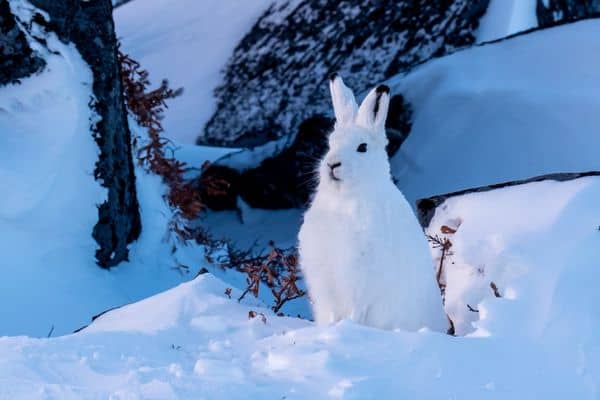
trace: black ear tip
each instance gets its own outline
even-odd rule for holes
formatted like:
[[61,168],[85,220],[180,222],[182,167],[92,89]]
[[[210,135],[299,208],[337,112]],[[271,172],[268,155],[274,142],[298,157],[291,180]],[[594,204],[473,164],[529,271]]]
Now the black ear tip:
[[329,80],[333,82],[335,79],[339,77],[339,74],[336,72],[334,72],[329,75]]
[[389,86],[385,85],[379,85],[376,89],[376,93],[380,94],[383,93],[389,94],[390,93],[390,89]]

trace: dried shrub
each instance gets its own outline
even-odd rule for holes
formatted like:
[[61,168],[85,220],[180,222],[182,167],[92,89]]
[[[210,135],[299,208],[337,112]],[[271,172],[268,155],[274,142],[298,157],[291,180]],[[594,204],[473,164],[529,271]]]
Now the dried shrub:
[[[167,156],[167,151],[172,150],[169,140],[161,136],[164,130],[161,122],[167,105],[166,101],[179,96],[183,92],[182,88],[174,90],[170,88],[167,80],[163,80],[158,88],[150,90],[149,72],[141,68],[139,63],[119,50],[119,58],[124,95],[127,107],[138,124],[146,129],[148,133],[148,141],[138,148],[138,161],[150,171],[162,177],[169,190],[167,196],[168,203],[176,212],[187,220],[196,218],[204,208],[198,192],[190,182],[183,177],[188,166],[184,163],[174,158],[172,154]],[[179,225],[173,230],[183,229]]]
[[[234,269],[247,275],[247,286],[239,301],[248,293],[258,296],[261,283],[270,288],[274,299],[273,311],[279,313],[283,305],[289,301],[303,296],[307,294],[296,285],[301,278],[298,269],[296,248],[280,249],[275,247],[267,254],[263,251],[255,251],[255,245],[246,250],[237,249],[230,240],[216,239],[204,228],[193,228],[186,222],[198,217],[205,207],[201,197],[201,192],[210,197],[225,195],[229,189],[230,183],[223,179],[207,174],[202,175],[199,188],[196,183],[185,179],[184,175],[188,168],[186,164],[173,157],[173,149],[169,140],[161,136],[164,130],[161,123],[167,100],[175,98],[182,93],[182,89],[171,90],[167,80],[163,80],[158,88],[150,90],[149,72],[141,68],[139,63],[119,50],[119,55],[125,100],[128,109],[138,124],[148,131],[148,141],[138,147],[138,161],[150,171],[162,177],[169,190],[167,196],[168,204],[175,210],[175,214],[169,225],[169,232],[174,232],[181,241],[193,240],[204,246],[206,260],[223,268]],[[190,268],[178,262],[174,268],[183,274],[189,272]],[[206,171],[210,165],[207,161],[201,166],[201,171]],[[253,318],[260,314],[265,322],[267,321],[263,314],[254,312]],[[231,296],[230,289],[224,295]]]
[[258,298],[261,284],[265,284],[270,289],[274,299],[274,304],[272,308],[275,313],[279,313],[283,305],[289,301],[302,297],[306,294],[304,290],[300,289],[297,285],[298,281],[301,280],[298,268],[297,250],[294,248],[286,249],[273,248],[269,254],[260,257],[242,265],[241,271],[247,274],[247,287],[237,301],[241,301],[245,297],[247,293],[251,293]]
[[[186,228],[183,234],[186,240],[193,240],[204,247],[205,257],[207,262],[225,270],[233,270],[246,275],[246,287],[238,298],[239,302],[249,293],[255,297],[259,296],[261,287],[270,289],[273,300],[271,308],[276,314],[281,315],[281,309],[287,302],[306,296],[306,291],[301,289],[298,285],[302,278],[298,263],[298,253],[296,247],[284,248],[279,248],[273,242],[269,242],[270,249],[258,248],[256,242],[245,249],[241,249],[229,239],[217,239],[207,230],[201,226],[193,228]],[[224,292],[227,297],[231,298],[231,289],[229,288]]]
[[[444,263],[448,257],[452,255],[450,249],[452,246],[452,242],[446,237],[441,237],[436,234],[435,236],[429,235],[427,237],[428,241],[431,243],[433,248],[439,248],[441,253],[438,266],[436,272],[436,281],[438,285],[442,299],[442,304],[445,304],[445,297],[446,285],[444,273]],[[455,335],[455,328],[454,323],[448,314],[446,314],[449,325],[447,332],[450,335]],[[440,230],[444,234],[454,233],[457,231],[444,225]]]
[[444,267],[444,263],[448,256],[452,255],[450,249],[452,246],[452,242],[446,237],[441,237],[436,234],[435,236],[429,235],[427,237],[428,241],[432,244],[432,247],[436,249],[440,249],[441,255],[440,253],[439,263],[436,272],[436,280],[442,297],[442,301],[445,305],[445,297],[446,283],[444,277],[443,271]]

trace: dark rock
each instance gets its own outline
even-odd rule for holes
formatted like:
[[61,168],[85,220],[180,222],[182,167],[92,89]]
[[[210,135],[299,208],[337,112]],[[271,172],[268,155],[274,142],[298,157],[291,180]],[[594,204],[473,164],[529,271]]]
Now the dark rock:
[[386,131],[388,139],[388,143],[387,152],[390,157],[394,155],[408,136],[412,127],[412,107],[401,94],[391,96],[388,114],[386,121]]
[[28,76],[43,69],[46,65],[45,61],[34,53],[30,47],[25,36],[24,32],[20,30],[12,13],[9,5],[8,0],[0,0],[0,85],[3,85],[16,82],[20,79]]
[[[240,193],[240,183],[241,173],[234,169],[229,167],[216,164],[212,164],[203,172],[198,184],[198,190],[200,191],[202,203],[210,209],[217,211],[232,210],[237,207],[237,199]],[[207,190],[208,186],[203,183],[207,181],[218,182],[222,182],[225,184],[219,186],[220,190],[216,191]]]
[[131,148],[131,138],[122,91],[122,85],[117,55],[117,43],[112,16],[112,5],[110,0],[81,1],[77,0],[30,0],[34,5],[47,12],[50,17],[49,28],[55,32],[63,42],[73,42],[83,58],[93,71],[93,90],[96,101],[93,106],[102,119],[94,126],[96,140],[100,149],[99,159],[96,165],[95,176],[108,191],[108,200],[100,205],[98,222],[94,228],[93,235],[99,246],[95,255],[99,265],[106,268],[114,266],[128,258],[128,244],[137,239],[141,230],[141,225],[136,192],[135,179]]
[[600,0],[537,0],[536,11],[539,27],[549,27],[554,26],[560,23],[571,22],[582,19],[596,17],[600,17]]
[[308,202],[315,185],[315,170],[319,161],[327,150],[328,136],[333,127],[333,121],[325,117],[313,117],[303,122],[292,145],[281,153],[262,162],[260,166],[243,172],[240,181],[240,194],[243,200],[254,208],[278,209],[304,207]]
[[444,203],[447,199],[472,193],[486,192],[492,190],[535,182],[539,182],[547,180],[551,180],[561,182],[592,176],[600,176],[600,171],[589,171],[580,173],[559,173],[543,175],[522,180],[512,181],[495,184],[476,188],[468,189],[447,194],[439,195],[417,201],[417,216],[422,227],[427,228],[435,214],[436,209]]
[[223,84],[216,89],[217,109],[199,139],[199,143],[226,145],[251,143],[255,145],[296,132],[302,122],[316,115],[329,115],[330,111],[327,76],[338,71],[350,87],[360,94],[396,74],[422,61],[474,43],[473,33],[490,0],[443,0],[432,2],[417,0],[383,0],[368,2],[357,0],[344,0],[337,2],[325,0],[302,0],[276,3],[268,9],[236,48],[226,68]]

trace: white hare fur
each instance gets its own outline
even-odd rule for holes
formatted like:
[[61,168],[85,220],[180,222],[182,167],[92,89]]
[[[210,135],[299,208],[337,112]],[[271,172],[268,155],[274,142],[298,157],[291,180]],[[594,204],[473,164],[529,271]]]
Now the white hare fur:
[[311,205],[304,216],[304,221],[299,233],[300,263],[312,302],[314,318],[318,324],[325,324],[348,318],[358,323],[384,329],[402,329],[414,331],[424,327],[443,332],[448,324],[434,277],[434,266],[424,234],[408,202],[392,181],[389,163],[385,148],[387,144],[384,126],[389,104],[389,87],[380,86],[372,90],[358,108],[353,94],[335,74],[329,81],[336,121],[335,127],[329,138],[329,150],[319,165],[319,182]]

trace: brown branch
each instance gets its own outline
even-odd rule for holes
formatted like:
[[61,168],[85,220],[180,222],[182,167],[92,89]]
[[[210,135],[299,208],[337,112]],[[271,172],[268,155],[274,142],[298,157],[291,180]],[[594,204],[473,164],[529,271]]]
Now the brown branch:
[[491,283],[490,281],[490,288],[492,289],[493,293],[496,298],[500,298],[502,297],[500,293],[496,284],[492,281]]

